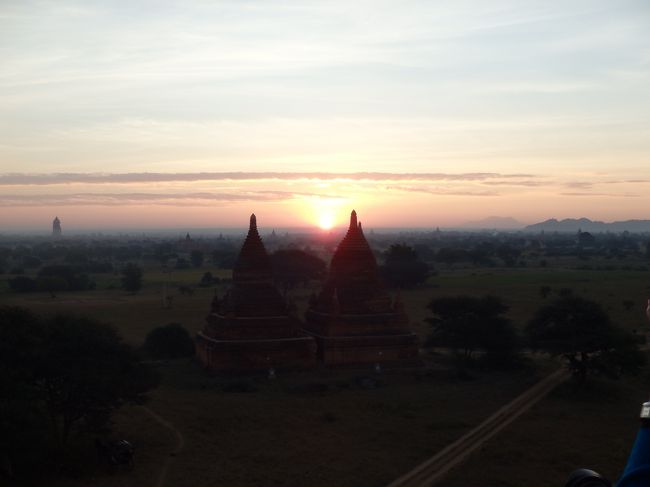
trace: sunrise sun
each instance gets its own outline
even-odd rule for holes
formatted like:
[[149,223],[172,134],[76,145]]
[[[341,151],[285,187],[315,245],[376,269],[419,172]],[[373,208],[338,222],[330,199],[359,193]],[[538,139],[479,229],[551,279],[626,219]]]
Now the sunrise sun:
[[329,209],[330,210],[324,209],[318,216],[318,225],[321,229],[326,230],[330,230],[334,226],[335,222],[335,216],[333,210]]

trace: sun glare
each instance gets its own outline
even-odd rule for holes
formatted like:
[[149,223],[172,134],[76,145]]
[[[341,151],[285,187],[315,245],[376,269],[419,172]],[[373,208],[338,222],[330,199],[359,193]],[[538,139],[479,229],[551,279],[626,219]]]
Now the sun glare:
[[319,215],[318,220],[318,224],[322,230],[330,230],[334,226],[335,220],[334,212],[331,210],[327,211],[324,211]]
[[345,200],[334,198],[330,199],[326,198],[314,198],[309,200],[309,204],[302,207],[306,210],[305,217],[315,225],[323,230],[330,230],[336,226],[341,220],[342,208],[345,204]]

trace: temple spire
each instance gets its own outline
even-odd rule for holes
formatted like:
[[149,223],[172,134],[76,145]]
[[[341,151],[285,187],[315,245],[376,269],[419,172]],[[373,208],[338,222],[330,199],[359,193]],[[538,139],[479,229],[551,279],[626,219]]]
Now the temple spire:
[[350,220],[350,229],[356,229],[358,224],[357,223],[357,215],[355,210],[352,210]]
[[249,232],[252,231],[257,231],[256,217],[254,213],[252,213],[250,219]]

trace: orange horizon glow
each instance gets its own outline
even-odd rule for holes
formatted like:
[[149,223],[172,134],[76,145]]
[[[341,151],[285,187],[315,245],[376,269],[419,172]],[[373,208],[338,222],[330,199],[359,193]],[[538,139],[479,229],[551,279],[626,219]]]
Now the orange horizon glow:
[[[47,231],[55,215],[61,218],[64,230],[130,229],[134,230],[186,228],[244,228],[251,213],[256,213],[261,229],[311,227],[327,231],[347,226],[351,209],[356,209],[365,228],[421,228],[452,227],[494,216],[514,218],[524,225],[552,218],[556,219],[585,217],[596,220],[608,221],[649,218],[645,208],[650,207],[650,180],[626,180],[611,174],[566,174],[562,179],[540,174],[467,174],[459,173],[425,174],[391,173],[343,178],[339,175],[312,177],[296,177],[290,173],[279,173],[273,178],[244,177],[236,180],[211,175],[212,179],[170,174],[166,181],[146,181],[145,176],[133,173],[114,177],[108,174],[102,183],[61,181],[53,174],[51,182],[13,181],[0,179],[0,225],[4,232],[25,229]],[[121,181],[126,176],[137,180]]]

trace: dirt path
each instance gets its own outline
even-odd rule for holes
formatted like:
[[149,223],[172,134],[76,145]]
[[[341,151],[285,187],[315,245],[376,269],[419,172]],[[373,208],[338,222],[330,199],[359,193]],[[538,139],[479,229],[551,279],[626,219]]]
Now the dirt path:
[[142,406],[142,409],[154,419],[154,420],[173,433],[176,438],[176,444],[174,448],[165,459],[158,478],[155,483],[155,487],[164,487],[167,477],[167,473],[173,460],[182,450],[185,443],[184,438],[181,432],[173,426],[173,424],[169,422],[146,406]]
[[567,370],[561,369],[543,379],[506,405],[500,409],[478,426],[408,473],[391,483],[388,487],[411,487],[430,486],[438,482],[452,468],[460,463],[492,437],[511,423],[544,397],[557,386],[569,378],[570,374]]

